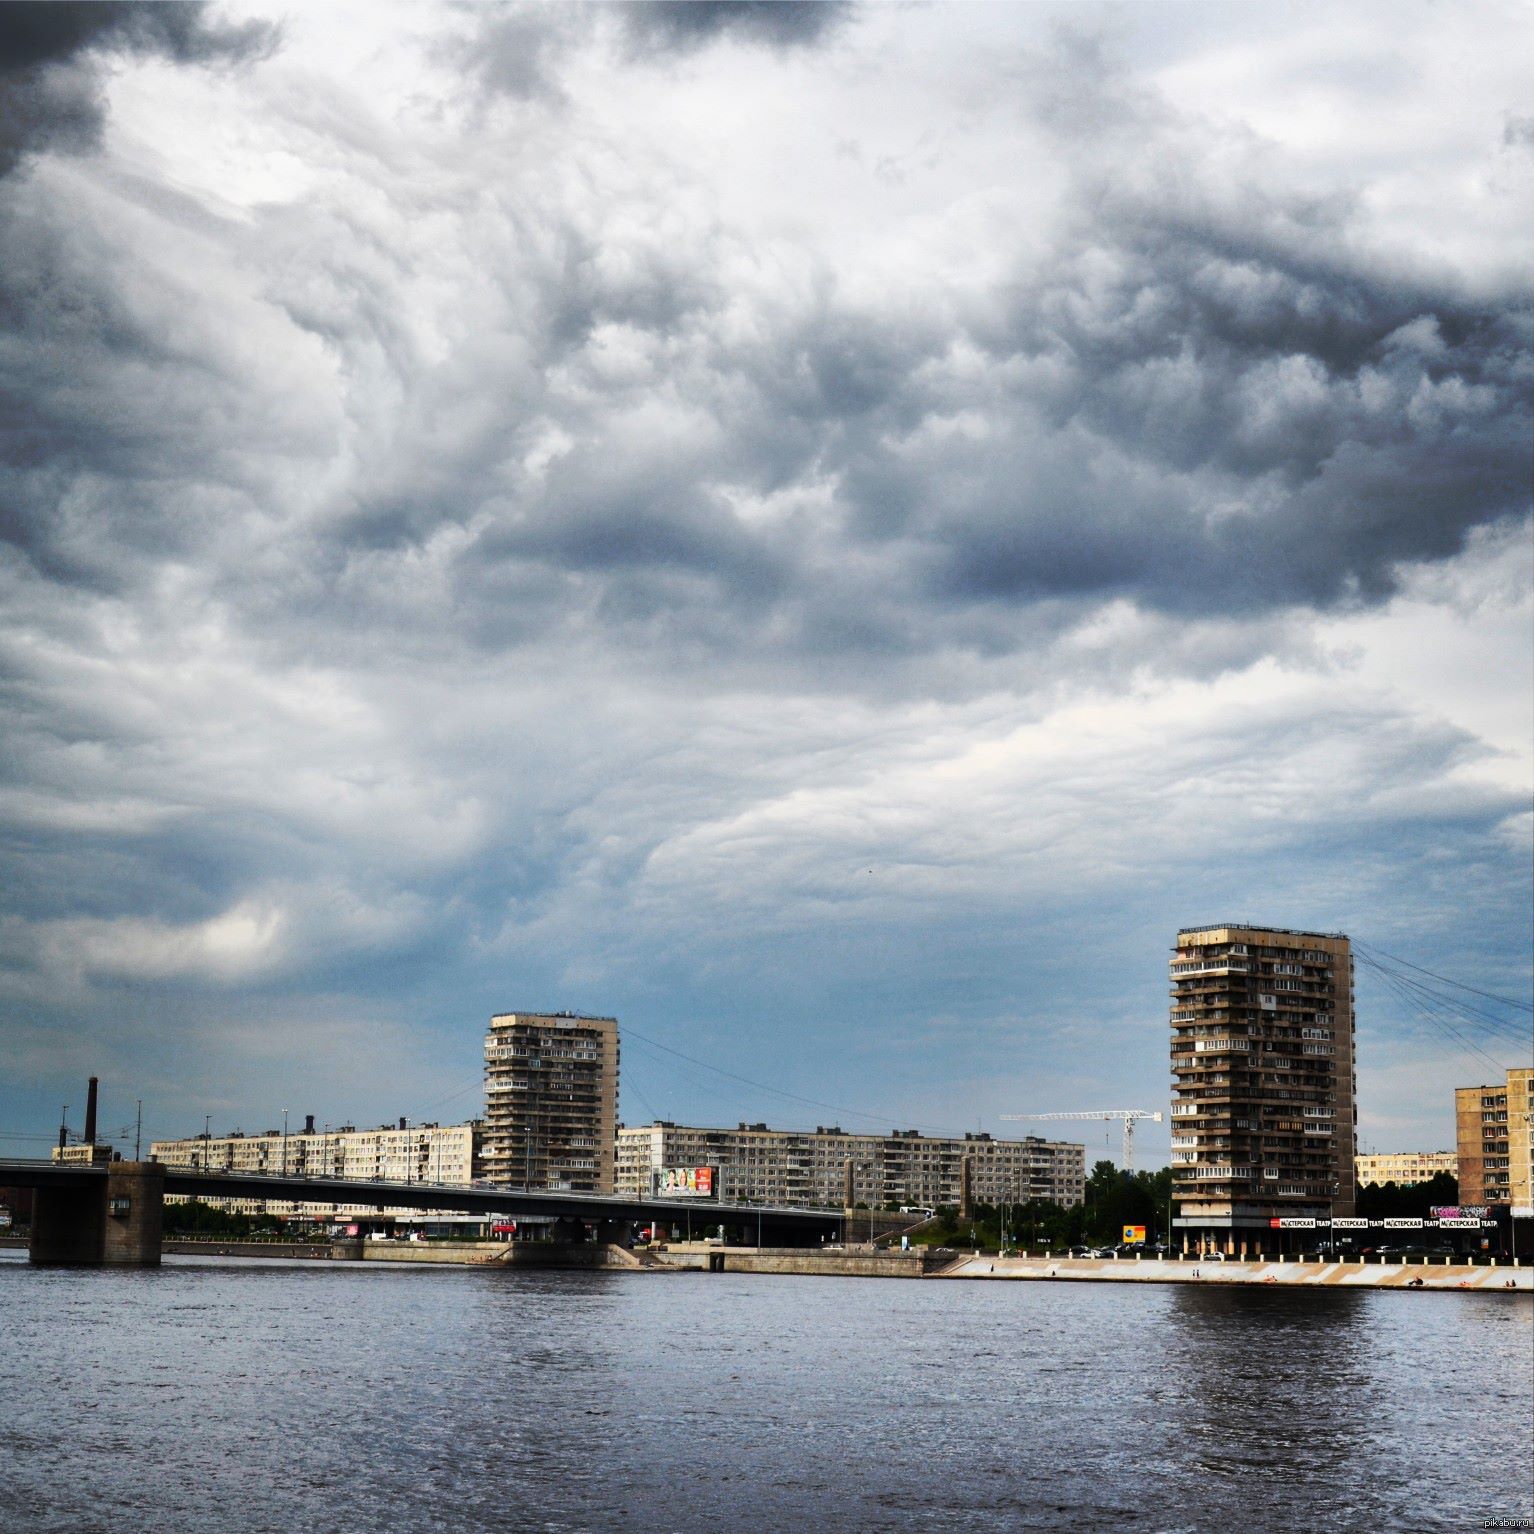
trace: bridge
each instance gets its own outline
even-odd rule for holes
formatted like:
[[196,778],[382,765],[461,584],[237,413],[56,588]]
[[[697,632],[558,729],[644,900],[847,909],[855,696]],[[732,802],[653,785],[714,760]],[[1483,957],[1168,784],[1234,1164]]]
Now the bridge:
[[610,1236],[633,1222],[730,1227],[760,1244],[810,1246],[843,1234],[843,1212],[721,1203],[705,1199],[639,1199],[623,1196],[450,1184],[171,1168],[154,1161],[76,1163],[0,1158],[0,1186],[29,1187],[36,1191],[29,1252],[32,1262],[84,1265],[157,1265],[161,1257],[164,1196],[254,1199],[439,1210],[490,1215],[537,1216],[565,1223],[566,1231],[591,1226]]

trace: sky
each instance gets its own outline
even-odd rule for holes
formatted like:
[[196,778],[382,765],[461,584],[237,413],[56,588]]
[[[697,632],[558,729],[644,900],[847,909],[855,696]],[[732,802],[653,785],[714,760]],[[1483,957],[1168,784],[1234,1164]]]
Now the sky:
[[[0,1130],[36,1154],[95,1072],[110,1133],[143,1112],[146,1134],[395,1119],[458,1120],[479,1111],[483,1033],[493,1011],[571,1009],[620,1018],[624,1120],[1062,1133],[1001,1115],[1168,1105],[1167,955],[1179,926],[1231,919],[1334,932],[1513,1001],[1530,1001],[1534,534],[1530,523],[1534,19],[1525,5],[387,5],[3,6],[0,30]],[[1452,1089],[1530,1059],[1520,1028],[1449,1030],[1366,970],[1359,975],[1360,1145],[1381,1150],[1452,1146]],[[1145,1126],[1141,1164],[1166,1160],[1166,1126]],[[1089,1158],[1118,1144],[1086,1124]]]

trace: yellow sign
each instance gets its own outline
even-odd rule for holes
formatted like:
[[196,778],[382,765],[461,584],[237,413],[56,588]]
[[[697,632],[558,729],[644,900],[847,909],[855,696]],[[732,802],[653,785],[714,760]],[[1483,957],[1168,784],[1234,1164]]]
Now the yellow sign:
[[1147,1227],[1143,1225],[1126,1225],[1122,1227],[1122,1241],[1124,1245],[1144,1244],[1147,1236]]

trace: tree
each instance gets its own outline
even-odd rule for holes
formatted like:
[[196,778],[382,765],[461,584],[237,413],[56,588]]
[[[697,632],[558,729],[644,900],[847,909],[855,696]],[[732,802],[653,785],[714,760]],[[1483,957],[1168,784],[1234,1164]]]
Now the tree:
[[1356,1205],[1358,1216],[1374,1219],[1393,1218],[1428,1218],[1433,1207],[1451,1207],[1459,1205],[1458,1181],[1452,1174],[1440,1172],[1425,1183],[1399,1185],[1392,1181],[1384,1184],[1366,1184],[1358,1189]]

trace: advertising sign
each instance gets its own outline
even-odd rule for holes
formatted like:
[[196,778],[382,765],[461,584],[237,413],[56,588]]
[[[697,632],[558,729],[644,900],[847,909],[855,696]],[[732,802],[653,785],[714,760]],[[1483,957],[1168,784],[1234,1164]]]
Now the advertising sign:
[[1385,1218],[1382,1222],[1384,1229],[1423,1229],[1423,1220],[1419,1218],[1411,1218],[1397,1217],[1395,1218]]
[[1147,1227],[1143,1225],[1127,1225],[1122,1225],[1122,1243],[1126,1245],[1139,1244],[1145,1244],[1147,1237]]
[[656,1174],[656,1197],[683,1197],[712,1198],[716,1196],[716,1167],[695,1167],[666,1168]]
[[1487,1206],[1434,1206],[1430,1212],[1433,1217],[1439,1219],[1470,1219],[1481,1220],[1487,1216]]
[[1370,1223],[1368,1219],[1363,1217],[1334,1217],[1332,1223],[1333,1229],[1367,1229]]
[[1314,1229],[1317,1223],[1315,1217],[1280,1217],[1277,1222],[1280,1228]]

